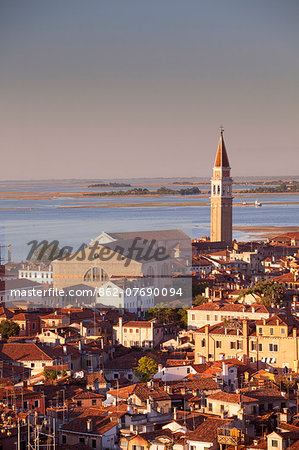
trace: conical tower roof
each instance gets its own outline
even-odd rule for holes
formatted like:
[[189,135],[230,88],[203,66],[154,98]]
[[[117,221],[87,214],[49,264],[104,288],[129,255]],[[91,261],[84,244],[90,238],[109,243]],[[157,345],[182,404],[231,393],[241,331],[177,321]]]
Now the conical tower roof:
[[227,154],[223,136],[223,128],[221,128],[221,133],[218,148],[215,161],[214,167],[219,167],[230,168],[229,162]]

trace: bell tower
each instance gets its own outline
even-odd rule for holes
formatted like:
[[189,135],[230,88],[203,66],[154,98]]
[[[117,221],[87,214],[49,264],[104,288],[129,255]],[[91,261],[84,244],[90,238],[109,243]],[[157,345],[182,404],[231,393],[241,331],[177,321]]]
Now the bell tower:
[[211,242],[223,242],[230,246],[232,242],[232,180],[230,176],[230,167],[225,145],[223,135],[224,130],[221,126],[220,131],[220,138],[213,171],[213,176],[211,179]]

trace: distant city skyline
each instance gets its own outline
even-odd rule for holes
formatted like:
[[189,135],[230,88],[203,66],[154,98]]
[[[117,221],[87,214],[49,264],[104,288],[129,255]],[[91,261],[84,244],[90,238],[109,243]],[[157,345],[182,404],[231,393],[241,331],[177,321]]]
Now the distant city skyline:
[[294,0],[281,1],[273,0],[242,2],[236,1],[168,0],[147,2],[139,0],[98,1],[54,0],[50,2],[9,0],[2,0],[0,8],[1,99],[0,138],[2,161],[0,180],[153,178],[158,177],[201,177],[210,178],[219,138],[219,128],[223,125],[226,146],[230,156],[233,177],[250,176],[296,176],[298,172],[298,88],[299,62],[297,57],[299,32],[298,28],[299,4]]

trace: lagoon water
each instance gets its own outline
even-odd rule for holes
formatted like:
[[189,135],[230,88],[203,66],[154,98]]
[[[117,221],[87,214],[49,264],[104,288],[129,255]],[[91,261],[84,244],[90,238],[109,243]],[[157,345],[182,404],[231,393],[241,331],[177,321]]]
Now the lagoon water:
[[[46,240],[50,241],[57,239],[61,245],[69,245],[75,248],[82,243],[87,243],[103,231],[127,231],[172,229],[179,228],[193,238],[209,235],[210,217],[210,209],[208,205],[196,206],[191,204],[201,202],[205,204],[209,201],[208,197],[203,198],[183,196],[143,197],[116,197],[72,198],[68,197],[68,193],[76,192],[108,190],[108,188],[87,188],[88,182],[67,180],[51,182],[0,182],[0,195],[6,192],[43,192],[47,193],[56,192],[65,192],[64,197],[34,200],[25,200],[6,198],[0,199],[0,242],[12,245],[12,256],[14,261],[25,260],[30,247],[27,243],[33,240]],[[299,195],[295,194],[276,196],[266,196],[261,194],[257,199],[263,204],[261,208],[237,206],[233,208],[233,226],[297,226],[299,222]],[[245,200],[252,203],[257,198],[249,195],[241,198],[236,194],[234,200],[235,204]],[[239,231],[234,231],[234,238],[241,239],[250,239],[249,235]],[[113,206],[113,204],[135,203],[136,206],[127,207]],[[153,189],[153,185],[161,186],[161,179],[151,185],[143,184],[149,189]],[[249,185],[234,185],[234,189],[250,189]],[[175,206],[175,203],[187,203],[191,206]],[[161,204],[166,206],[142,206],[145,204]],[[209,187],[198,184],[199,188],[203,191]],[[170,183],[168,187],[175,189],[181,188]],[[108,207],[93,207],[100,204],[112,206]],[[90,205],[83,208],[75,206]],[[139,182],[138,187],[143,185]],[[136,183],[135,179],[131,184]]]

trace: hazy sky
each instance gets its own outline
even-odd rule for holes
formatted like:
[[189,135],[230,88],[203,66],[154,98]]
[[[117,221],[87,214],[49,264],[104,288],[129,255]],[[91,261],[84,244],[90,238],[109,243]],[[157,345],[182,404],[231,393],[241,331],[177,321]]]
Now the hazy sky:
[[94,0],[0,0],[0,108],[1,179],[144,177],[171,176],[210,176],[219,137],[219,126],[222,124],[233,175],[298,175],[298,152],[299,4],[298,0]]

